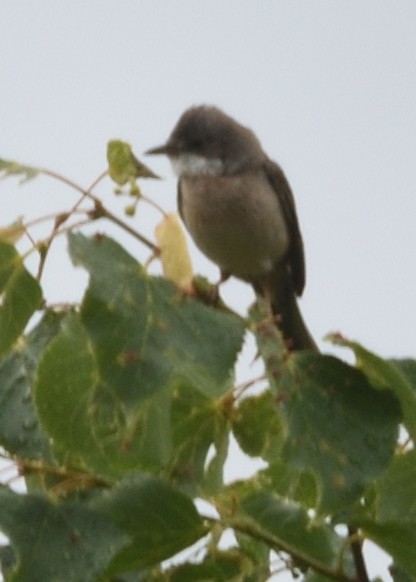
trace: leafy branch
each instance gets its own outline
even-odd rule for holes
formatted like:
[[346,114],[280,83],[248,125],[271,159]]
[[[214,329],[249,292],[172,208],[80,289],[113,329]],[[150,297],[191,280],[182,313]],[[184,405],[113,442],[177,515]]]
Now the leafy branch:
[[[198,580],[264,582],[273,570],[269,551],[277,551],[285,568],[305,579],[369,582],[361,543],[369,539],[392,557],[395,582],[415,579],[416,514],[414,507],[416,408],[416,362],[412,359],[384,359],[337,334],[330,339],[355,354],[355,366],[323,353],[289,352],[265,306],[258,302],[245,319],[224,306],[204,281],[194,279],[178,218],[163,213],[153,242],[106,208],[98,192],[107,174],[135,201],[126,209],[129,217],[141,201],[151,203],[140,191],[138,180],[157,176],[134,157],[128,144],[110,141],[108,155],[109,167],[86,188],[52,171],[0,160],[3,176],[19,176],[24,181],[43,174],[76,190],[78,197],[68,210],[0,228],[0,444],[7,458],[14,460],[28,491],[17,495],[7,481],[0,488],[0,527],[10,541],[0,550],[1,568],[6,581],[30,582],[56,579],[113,582],[132,580]],[[43,300],[42,275],[53,241],[64,234],[68,239],[68,254],[74,266],[88,272],[88,285],[81,303],[53,308]],[[165,277],[153,277],[121,245],[102,233],[86,237],[81,226],[103,218],[130,234],[162,262]],[[225,484],[223,475],[231,435],[245,455],[262,460],[262,467],[252,477]],[[247,333],[254,335],[265,373],[236,385],[233,371]],[[26,232],[41,258],[36,278],[25,268],[25,258],[13,246]],[[53,222],[46,239],[38,242],[32,233],[40,222]],[[206,501],[216,512],[215,519],[205,516],[194,499]],[[224,547],[224,531],[235,534],[231,547]],[[173,557],[184,550],[189,552],[180,564]]]

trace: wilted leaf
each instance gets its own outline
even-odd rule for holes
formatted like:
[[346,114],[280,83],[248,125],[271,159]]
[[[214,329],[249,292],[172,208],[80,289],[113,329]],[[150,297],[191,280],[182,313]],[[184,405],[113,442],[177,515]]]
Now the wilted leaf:
[[36,177],[39,173],[39,169],[32,167],[23,165],[17,162],[0,159],[0,173],[3,172],[3,176],[0,175],[0,177],[17,176],[21,176],[22,179],[21,182],[25,182]]
[[157,225],[155,233],[159,247],[161,252],[160,257],[162,264],[165,277],[175,283],[179,288],[187,290],[191,287],[193,276],[191,260],[189,254],[184,233],[177,214],[173,213],[165,216],[163,220]]
[[23,221],[23,217],[19,217],[16,221],[9,225],[4,227],[0,227],[0,241],[12,245],[16,243],[25,233],[25,229]]

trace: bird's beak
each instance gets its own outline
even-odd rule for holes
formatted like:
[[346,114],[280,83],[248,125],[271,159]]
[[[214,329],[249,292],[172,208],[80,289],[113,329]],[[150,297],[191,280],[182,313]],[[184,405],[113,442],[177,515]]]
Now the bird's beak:
[[153,148],[150,149],[145,152],[145,155],[158,155],[162,154],[164,155],[168,155],[172,152],[172,148],[168,145],[170,144],[165,144],[160,146]]

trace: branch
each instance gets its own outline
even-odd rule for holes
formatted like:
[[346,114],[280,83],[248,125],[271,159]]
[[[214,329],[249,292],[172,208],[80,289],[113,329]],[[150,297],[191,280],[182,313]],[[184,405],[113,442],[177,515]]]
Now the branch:
[[351,526],[348,526],[348,530],[353,558],[357,576],[356,578],[357,582],[370,582],[367,571],[362,551],[362,545],[360,537],[357,529]]
[[103,477],[79,470],[75,470],[62,466],[53,466],[38,460],[16,458],[15,461],[21,476],[26,477],[29,475],[53,476],[61,480],[48,490],[53,494],[57,496],[62,496],[67,495],[69,491],[90,489],[94,487],[101,487],[108,488],[112,487],[114,483]]
[[42,174],[55,179],[64,183],[81,193],[82,196],[73,209],[77,208],[84,198],[88,198],[94,202],[95,208],[91,216],[93,218],[107,218],[116,224],[121,228],[137,239],[154,253],[159,255],[159,249],[157,246],[135,230],[126,223],[111,213],[102,203],[97,197],[93,195],[91,191],[96,185],[108,172],[103,172],[92,184],[88,189],[86,189],[70,179],[46,168],[39,168],[38,171]]
[[95,204],[95,208],[90,214],[91,217],[95,219],[102,218],[106,218],[110,220],[119,226],[124,230],[137,239],[146,246],[157,256],[160,252],[159,247],[150,241],[138,232],[132,228],[126,223],[110,212],[101,202],[98,198],[93,197]]
[[350,578],[337,568],[335,569],[306,554],[288,543],[264,530],[251,520],[239,518],[231,518],[226,520],[226,526],[264,542],[272,549],[278,552],[284,552],[288,554],[294,559],[299,561],[308,566],[317,572],[327,577],[340,582],[364,582],[364,579],[356,578]]

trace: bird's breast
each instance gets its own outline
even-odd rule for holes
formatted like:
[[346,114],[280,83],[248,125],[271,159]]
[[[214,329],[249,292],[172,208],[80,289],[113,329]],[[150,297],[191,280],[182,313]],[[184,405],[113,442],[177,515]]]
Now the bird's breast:
[[289,234],[277,192],[273,189],[264,173],[260,170],[231,176],[201,176],[181,177],[179,185],[180,207],[183,220],[195,243],[205,255],[217,264],[221,269],[243,279],[251,279],[265,274],[272,270],[275,264],[284,259],[289,245]]

